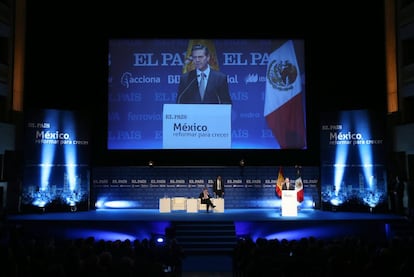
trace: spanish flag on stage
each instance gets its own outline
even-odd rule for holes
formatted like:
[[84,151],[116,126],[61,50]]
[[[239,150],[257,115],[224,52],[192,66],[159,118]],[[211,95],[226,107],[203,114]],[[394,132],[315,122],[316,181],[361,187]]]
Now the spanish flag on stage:
[[281,166],[279,169],[278,177],[275,188],[275,192],[278,197],[281,198],[282,194],[282,183],[284,182],[284,178],[283,169]]

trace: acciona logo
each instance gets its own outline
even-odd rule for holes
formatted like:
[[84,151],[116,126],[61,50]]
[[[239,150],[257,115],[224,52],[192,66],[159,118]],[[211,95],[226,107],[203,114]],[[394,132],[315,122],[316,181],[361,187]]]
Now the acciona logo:
[[133,84],[159,84],[161,81],[160,77],[156,76],[148,76],[144,75],[138,76],[133,76],[132,73],[128,72],[124,72],[121,77],[120,81],[122,85],[128,88]]

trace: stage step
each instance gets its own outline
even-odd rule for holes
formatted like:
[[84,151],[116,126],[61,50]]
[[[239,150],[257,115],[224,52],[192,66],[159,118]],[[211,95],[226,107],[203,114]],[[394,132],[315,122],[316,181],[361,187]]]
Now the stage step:
[[185,254],[231,254],[233,251],[236,244],[236,235],[234,223],[231,221],[209,222],[190,222],[187,221],[183,222],[175,222],[174,224],[176,241],[181,245]]

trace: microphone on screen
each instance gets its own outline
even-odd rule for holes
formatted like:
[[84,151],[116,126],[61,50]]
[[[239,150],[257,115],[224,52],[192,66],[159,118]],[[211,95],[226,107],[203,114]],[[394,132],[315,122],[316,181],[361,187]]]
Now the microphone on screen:
[[183,90],[179,96],[177,102],[179,104],[181,104],[181,99],[186,93],[192,85],[197,79],[200,75],[198,75],[193,79],[189,82],[189,83]]
[[218,102],[218,104],[221,104],[221,102],[222,104],[221,99],[217,92],[216,91],[216,95]]

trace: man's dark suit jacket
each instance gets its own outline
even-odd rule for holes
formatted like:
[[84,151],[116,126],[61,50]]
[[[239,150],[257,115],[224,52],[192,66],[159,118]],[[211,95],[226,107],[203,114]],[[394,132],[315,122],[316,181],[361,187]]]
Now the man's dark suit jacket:
[[[289,190],[295,190],[295,184],[290,183],[289,188]],[[282,190],[287,190],[287,188],[286,183],[283,183],[282,186]]]
[[201,99],[196,73],[196,70],[191,71],[181,76],[179,87],[178,89],[177,104],[232,104],[227,81],[227,76],[221,72],[211,69],[208,78],[203,101]]
[[221,188],[222,189],[218,190],[218,185],[217,180],[218,179],[214,180],[213,187],[213,191],[217,196],[222,197],[225,190],[224,185],[224,181],[225,180],[221,179]]
[[208,199],[204,199],[203,196],[204,198],[204,194],[202,191],[199,195],[200,200],[201,198],[201,203],[204,204],[210,204],[212,203],[210,199],[211,199],[211,196],[209,195]]

